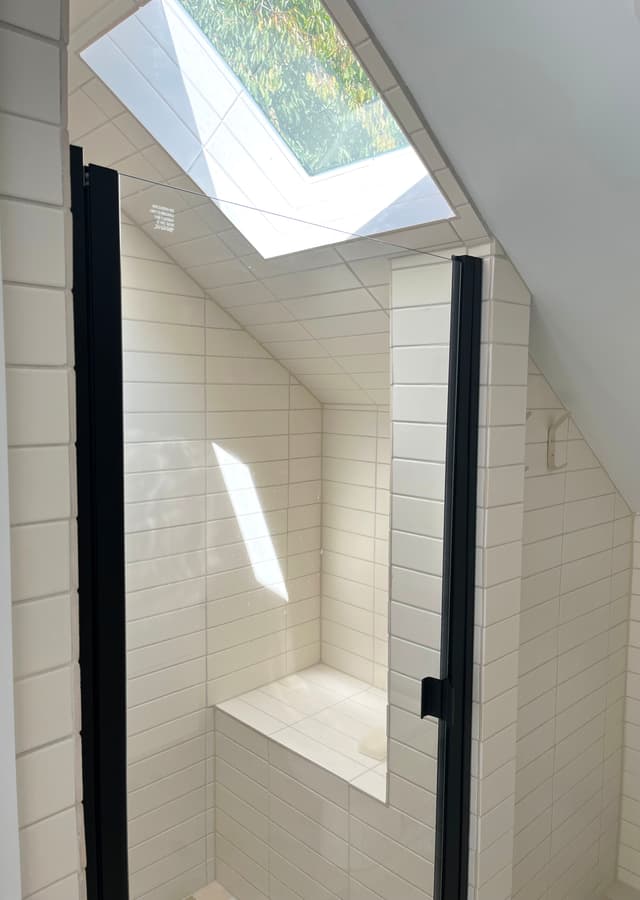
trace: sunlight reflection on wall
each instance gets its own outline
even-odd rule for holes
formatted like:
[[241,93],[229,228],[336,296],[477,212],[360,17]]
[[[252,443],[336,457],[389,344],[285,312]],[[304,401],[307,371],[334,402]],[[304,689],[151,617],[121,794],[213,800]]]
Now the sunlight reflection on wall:
[[218,462],[245,545],[251,566],[256,579],[259,583],[288,602],[288,593],[280,564],[267,524],[249,467],[213,441],[212,446]]

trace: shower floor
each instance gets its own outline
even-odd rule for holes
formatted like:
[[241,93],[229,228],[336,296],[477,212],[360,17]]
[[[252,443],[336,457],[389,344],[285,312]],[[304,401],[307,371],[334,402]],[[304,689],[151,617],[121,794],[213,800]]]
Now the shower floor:
[[320,664],[268,684],[217,705],[224,712],[384,802],[386,798],[386,761],[367,755],[360,744],[377,731],[386,734],[387,698],[383,691],[327,666]]

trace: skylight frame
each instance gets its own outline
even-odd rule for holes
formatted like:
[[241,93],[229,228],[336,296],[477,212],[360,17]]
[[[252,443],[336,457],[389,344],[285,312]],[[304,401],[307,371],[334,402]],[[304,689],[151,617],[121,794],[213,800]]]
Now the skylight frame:
[[[265,259],[342,241],[354,236],[366,236],[453,217],[451,209],[412,146],[310,176],[238,78],[233,73],[178,0],[152,0],[82,51],[82,58],[206,195],[208,195]],[[210,86],[206,96],[200,88],[203,84]],[[402,197],[416,195],[408,202]]]

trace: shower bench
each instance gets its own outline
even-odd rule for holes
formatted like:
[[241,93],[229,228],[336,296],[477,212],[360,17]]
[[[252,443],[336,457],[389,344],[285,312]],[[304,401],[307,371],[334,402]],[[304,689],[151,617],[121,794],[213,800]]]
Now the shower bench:
[[216,710],[240,722],[266,738],[268,742],[285,747],[380,801],[385,802],[387,790],[386,740],[387,722],[387,700],[386,693],[368,684],[325,665],[319,664],[217,704]]

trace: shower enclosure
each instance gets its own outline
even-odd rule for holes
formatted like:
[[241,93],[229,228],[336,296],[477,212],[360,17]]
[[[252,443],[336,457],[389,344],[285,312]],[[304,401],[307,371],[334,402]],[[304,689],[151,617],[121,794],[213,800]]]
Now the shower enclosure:
[[[424,252],[420,226],[366,239],[313,223],[327,237],[311,249],[265,259],[232,224],[223,204],[180,183],[159,185],[92,166],[83,172],[80,152],[73,157],[80,556],[84,742],[90,897],[172,900],[232,897],[242,900],[466,897],[469,821],[477,416],[480,369],[480,259]],[[242,214],[278,230],[282,216],[245,207]]]

